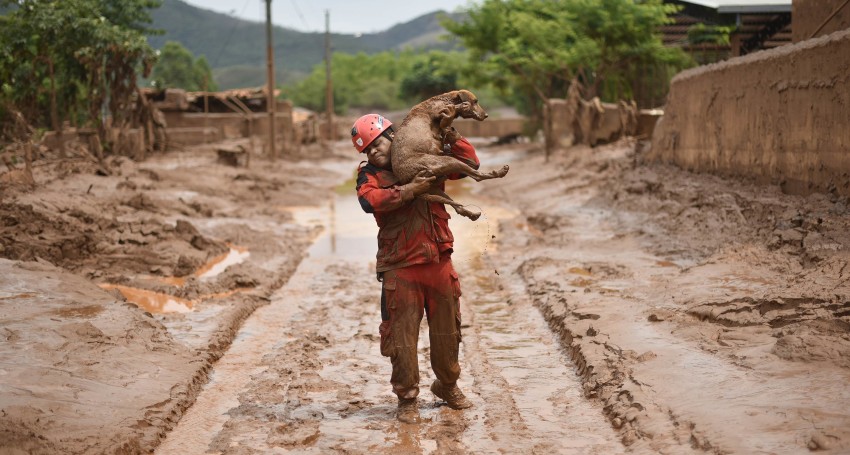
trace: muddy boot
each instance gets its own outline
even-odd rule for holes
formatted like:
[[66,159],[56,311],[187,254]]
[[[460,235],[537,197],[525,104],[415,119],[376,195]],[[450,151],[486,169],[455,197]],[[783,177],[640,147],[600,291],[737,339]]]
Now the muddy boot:
[[439,380],[434,380],[431,386],[432,393],[441,399],[447,402],[448,406],[454,409],[465,409],[473,406],[472,402],[468,400],[456,385],[448,386],[443,385]]
[[421,420],[417,402],[417,398],[411,399],[399,399],[397,411],[397,418],[400,422],[410,424],[418,424]]

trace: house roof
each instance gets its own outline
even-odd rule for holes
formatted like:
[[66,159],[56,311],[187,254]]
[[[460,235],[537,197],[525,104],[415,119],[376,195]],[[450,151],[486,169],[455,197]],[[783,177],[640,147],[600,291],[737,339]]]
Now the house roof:
[[731,14],[738,13],[745,14],[768,13],[790,13],[792,6],[792,0],[682,0],[682,3],[689,3],[717,10],[721,14]]

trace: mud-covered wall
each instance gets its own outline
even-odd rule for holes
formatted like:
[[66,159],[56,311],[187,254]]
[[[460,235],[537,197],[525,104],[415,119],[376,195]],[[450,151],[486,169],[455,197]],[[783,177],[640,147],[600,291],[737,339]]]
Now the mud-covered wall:
[[[793,43],[816,37],[822,36],[850,28],[850,4],[842,6],[846,0],[793,0],[792,5],[793,28],[792,35]],[[839,10],[833,17],[829,17],[835,10]],[[823,29],[817,29],[823,25]]]
[[[252,113],[249,119],[245,114],[233,113],[201,113],[174,111],[164,111],[169,139],[173,146],[185,146],[194,145],[226,139],[244,138],[252,136],[263,138],[268,136],[269,116],[265,113]],[[302,140],[300,136],[296,136],[293,121],[291,104],[278,103],[277,110],[275,115],[276,137],[284,151],[289,151],[295,149],[295,143]]]
[[682,72],[673,79],[665,114],[656,127],[648,158],[678,165],[689,170],[714,172],[755,177],[757,181],[779,183],[786,192],[801,194],[831,191],[850,197],[850,29],[830,35]]
[[482,122],[469,119],[456,119],[452,124],[464,137],[502,137],[514,134],[521,134],[523,131],[524,118],[506,118],[502,119],[488,119]]

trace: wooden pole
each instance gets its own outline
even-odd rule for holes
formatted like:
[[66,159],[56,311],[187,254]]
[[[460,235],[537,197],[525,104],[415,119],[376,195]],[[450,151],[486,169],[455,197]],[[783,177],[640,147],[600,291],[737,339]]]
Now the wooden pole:
[[208,144],[208,139],[207,135],[209,127],[209,92],[207,75],[205,73],[204,78],[204,84],[203,88],[204,94],[204,133],[203,131],[204,144]]
[[327,131],[327,136],[329,141],[334,141],[335,139],[333,120],[333,95],[331,69],[331,50],[329,24],[329,10],[325,10],[325,14],[326,24],[325,43],[326,81],[326,93]]
[[272,30],[271,13],[271,4],[272,0],[266,0],[266,27],[267,49],[267,109],[269,118],[268,139],[270,157],[277,160],[277,149],[275,146],[275,108],[274,85],[274,62]]
[[850,2],[850,0],[846,0],[846,1],[835,9],[820,25],[809,37],[809,39],[814,38],[833,18],[839,12]]

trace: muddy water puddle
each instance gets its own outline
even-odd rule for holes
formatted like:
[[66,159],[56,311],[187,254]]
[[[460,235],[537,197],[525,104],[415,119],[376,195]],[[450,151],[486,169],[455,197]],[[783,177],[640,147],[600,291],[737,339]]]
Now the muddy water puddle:
[[[105,283],[99,286],[106,290],[118,290],[124,297],[128,301],[151,313],[188,313],[193,311],[197,303],[211,299],[225,298],[240,292],[247,290],[247,288],[234,289],[229,291],[203,295],[196,299],[191,300],[164,293],[128,286]],[[215,257],[196,270],[192,276],[202,280],[209,280],[223,273],[228,267],[241,263],[250,256],[250,252],[240,247],[229,245],[230,249],[228,252]],[[188,279],[184,277],[167,277],[141,276],[140,279],[152,281],[178,287],[184,286]]]
[[321,206],[301,207],[289,208],[296,222],[302,225],[323,227],[321,231],[308,251],[308,255],[313,258],[334,257],[343,260],[361,261],[370,259],[374,261],[375,254],[377,250],[377,235],[378,229],[372,216],[365,213],[359,204],[355,195],[355,178],[351,178],[338,186],[329,202]]
[[105,284],[101,284],[100,287],[106,290],[118,290],[128,301],[133,303],[146,311],[153,313],[186,313],[191,312],[194,306],[194,302],[166,294],[142,289],[119,285]]
[[230,245],[230,251],[214,258],[206,264],[199,268],[194,274],[197,278],[206,280],[213,278],[224,272],[228,267],[242,263],[251,255],[247,249]]

